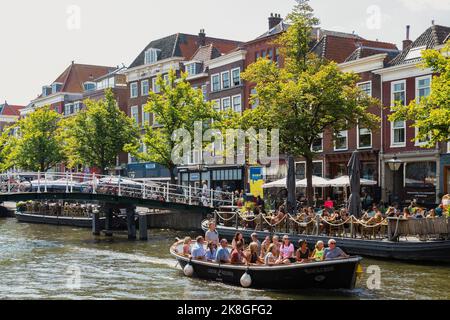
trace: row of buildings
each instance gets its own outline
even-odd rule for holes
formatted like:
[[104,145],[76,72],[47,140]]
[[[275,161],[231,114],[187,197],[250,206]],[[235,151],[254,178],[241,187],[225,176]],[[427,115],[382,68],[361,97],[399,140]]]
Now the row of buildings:
[[[312,146],[317,155],[314,165],[314,175],[333,178],[346,174],[348,161],[354,149],[361,152],[363,178],[378,181],[378,186],[367,190],[374,198],[391,201],[394,190],[400,201],[415,199],[426,202],[436,202],[440,194],[450,192],[450,150],[448,144],[437,145],[433,148],[424,149],[419,142],[413,142],[416,132],[411,123],[402,121],[390,122],[388,118],[393,101],[401,101],[406,104],[413,100],[430,94],[432,77],[432,70],[418,68],[422,50],[441,47],[449,40],[450,28],[433,24],[414,41],[410,39],[408,25],[402,49],[391,43],[368,40],[357,35],[316,28],[311,35],[311,51],[323,58],[334,61],[346,72],[354,72],[360,75],[361,79],[358,85],[369,95],[379,99],[384,107],[373,107],[369,111],[381,117],[380,129],[375,131],[360,127],[339,133],[338,139],[334,139],[331,132],[324,132]],[[196,35],[179,33],[152,41],[142,50],[128,67],[114,67],[85,65],[73,63],[52,83],[43,87],[40,95],[27,106],[20,110],[20,116],[24,116],[38,107],[48,105],[68,117],[82,109],[85,98],[98,99],[104,98],[104,88],[112,88],[118,100],[119,107],[142,126],[146,124],[158,126],[153,116],[144,111],[149,91],[160,92],[156,80],[158,75],[166,76],[172,68],[178,73],[185,71],[192,86],[202,90],[205,99],[212,102],[217,110],[232,110],[240,112],[253,107],[250,97],[255,92],[254,85],[241,80],[241,73],[251,64],[260,58],[267,58],[282,66],[284,60],[273,41],[289,27],[277,13],[269,17],[267,31],[255,39],[245,42],[209,37],[203,29]],[[201,164],[193,163],[178,167],[179,184],[197,186],[206,180],[211,188],[233,189],[247,189],[251,179],[250,166],[219,165],[207,167]],[[117,172],[137,178],[163,180],[170,176],[168,171],[157,163],[140,163],[124,153],[117,160]],[[270,181],[286,176],[286,164],[282,158],[281,165],[277,170],[262,168],[264,181]],[[305,177],[305,162],[297,158],[297,175],[300,179]],[[394,157],[402,161],[398,172],[390,171],[388,163]],[[1,110],[7,109],[7,103]]]

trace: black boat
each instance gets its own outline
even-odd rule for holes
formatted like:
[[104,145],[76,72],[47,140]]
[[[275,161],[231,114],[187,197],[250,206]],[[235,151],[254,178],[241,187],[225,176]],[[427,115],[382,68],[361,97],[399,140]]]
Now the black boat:
[[[62,226],[68,226],[80,228],[92,228],[92,218],[86,217],[57,216],[52,216],[48,215],[25,213],[21,212],[17,212],[15,215],[18,222],[23,223],[40,224],[44,224]],[[106,218],[102,217],[104,218],[100,218],[100,227],[104,229]]]
[[[295,245],[301,239],[306,240],[313,249],[318,240],[326,243],[332,238],[336,240],[339,247],[349,254],[375,258],[390,259],[419,262],[427,262],[450,263],[450,240],[431,240],[423,241],[414,237],[409,237],[408,241],[404,240],[398,241],[390,241],[387,239],[377,239],[371,240],[355,238],[346,238],[317,235],[310,235],[278,232],[273,233],[266,231],[258,231],[241,228],[229,227],[218,225],[217,230],[220,236],[228,239],[232,239],[237,231],[241,232],[245,239],[250,239],[252,233],[256,233],[261,242],[267,236],[279,235],[280,239],[287,234]],[[202,230],[207,231],[210,220],[206,220],[202,222]]]
[[171,255],[175,257],[183,269],[185,276],[195,276],[199,278],[247,288],[262,289],[277,289],[285,290],[308,289],[352,289],[355,287],[358,268],[362,258],[358,257],[352,257],[344,259],[339,259],[320,262],[301,263],[297,263],[286,265],[262,266],[256,265],[247,266],[245,265],[239,265],[221,264],[197,260],[193,260],[188,257],[179,254],[183,249],[183,242],[181,241],[174,244],[170,250]]

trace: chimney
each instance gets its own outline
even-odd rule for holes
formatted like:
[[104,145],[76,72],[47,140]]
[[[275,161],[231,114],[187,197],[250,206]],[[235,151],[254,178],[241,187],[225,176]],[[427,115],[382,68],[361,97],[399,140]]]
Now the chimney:
[[432,22],[432,26],[436,25],[435,24],[435,20],[433,18]]
[[199,36],[199,42],[200,46],[205,46],[206,44],[206,36],[205,29],[201,29],[198,36]]
[[410,25],[407,25],[406,28],[406,40],[403,41],[403,50],[407,49],[412,43],[412,41],[410,39]]
[[270,30],[277,26],[283,19],[282,19],[280,14],[275,14],[271,13],[271,16],[269,18],[269,30]]

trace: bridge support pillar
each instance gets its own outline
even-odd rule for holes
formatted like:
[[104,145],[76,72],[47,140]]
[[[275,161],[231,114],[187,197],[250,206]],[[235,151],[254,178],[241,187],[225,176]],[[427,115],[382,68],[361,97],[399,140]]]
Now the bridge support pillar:
[[113,230],[113,209],[114,208],[110,207],[106,209],[105,231],[105,235],[109,237],[112,237],[113,235],[112,228]]
[[128,235],[128,239],[131,240],[136,240],[136,232],[135,213],[135,208],[128,208],[126,212],[127,212],[127,219]]
[[94,210],[92,214],[92,227],[93,235],[98,236],[100,236],[101,231],[100,218],[100,214],[98,210]]
[[147,219],[147,215],[139,215],[139,240],[142,241],[147,241],[148,239],[148,228]]

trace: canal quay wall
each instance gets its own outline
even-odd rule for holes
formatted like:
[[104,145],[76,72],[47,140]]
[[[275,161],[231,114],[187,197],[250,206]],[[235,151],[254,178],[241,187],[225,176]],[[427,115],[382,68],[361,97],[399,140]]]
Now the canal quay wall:
[[0,218],[11,218],[15,217],[15,209],[13,209],[9,207],[4,206],[0,206]]
[[173,211],[168,212],[156,213],[147,213],[147,224],[150,229],[172,229],[182,231],[201,231],[201,224],[203,220],[207,218],[207,215],[200,213],[189,212]]

